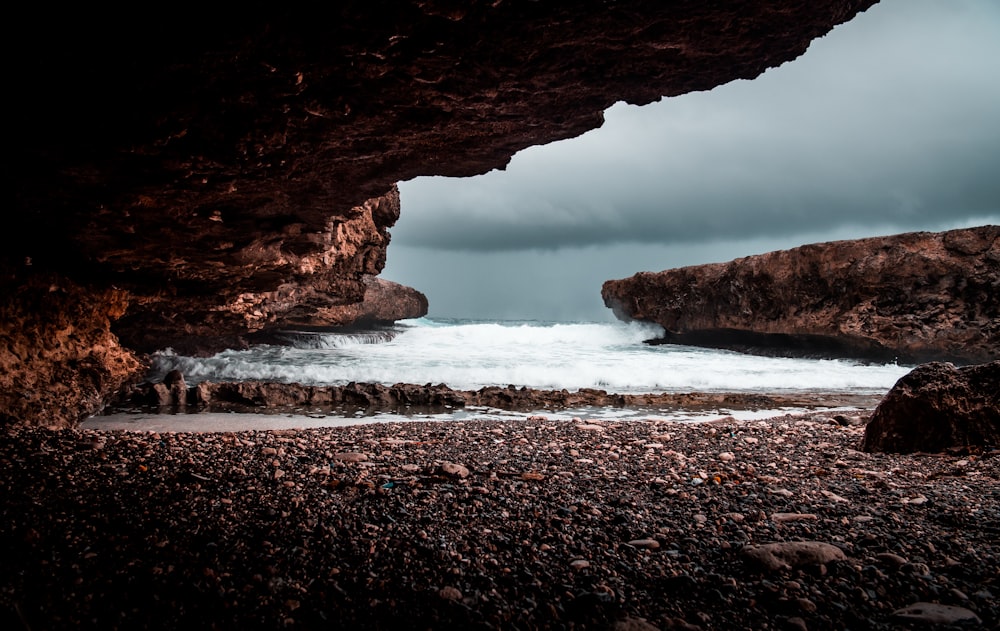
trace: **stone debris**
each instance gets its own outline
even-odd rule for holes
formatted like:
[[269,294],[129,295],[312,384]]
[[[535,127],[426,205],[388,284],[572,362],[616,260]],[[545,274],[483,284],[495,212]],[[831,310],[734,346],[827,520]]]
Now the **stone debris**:
[[15,620],[15,628],[458,628],[589,629],[760,629],[895,629],[932,614],[971,612],[986,629],[1000,625],[997,524],[1000,520],[1000,452],[983,450],[955,455],[868,454],[855,449],[865,428],[829,423],[830,413],[711,424],[669,424],[669,450],[662,421],[601,422],[602,431],[579,430],[580,420],[414,422],[303,430],[195,434],[5,428],[0,433],[0,620]]

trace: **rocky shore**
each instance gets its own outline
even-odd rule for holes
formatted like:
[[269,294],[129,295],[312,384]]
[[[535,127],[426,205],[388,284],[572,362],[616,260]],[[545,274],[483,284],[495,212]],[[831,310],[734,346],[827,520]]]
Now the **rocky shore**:
[[115,628],[588,629],[901,629],[940,619],[959,627],[995,628],[1000,622],[1000,454],[991,447],[932,455],[869,454],[858,450],[869,413],[846,417],[827,412],[757,421],[683,424],[665,422],[487,421],[386,424],[293,431],[167,434],[6,427],[0,445],[0,618],[7,629]]

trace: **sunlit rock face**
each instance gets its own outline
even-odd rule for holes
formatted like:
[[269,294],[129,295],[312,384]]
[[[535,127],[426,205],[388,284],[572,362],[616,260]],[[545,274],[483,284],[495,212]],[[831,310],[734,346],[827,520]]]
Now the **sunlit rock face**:
[[911,233],[893,236],[815,244],[721,263],[688,267],[605,282],[602,291],[605,303],[621,318],[659,323],[666,330],[665,342],[710,346],[770,354],[854,356],[911,362],[942,359],[964,363],[987,362],[1000,356],[1000,225],[935,233]]
[[[123,13],[104,14],[93,6],[22,16],[17,27],[22,44],[6,78],[8,115],[13,131],[7,145],[13,202],[0,238],[0,276],[5,297],[44,274],[94,290],[94,300],[113,288],[128,300],[113,329],[127,346],[147,351],[181,342],[235,344],[244,333],[282,326],[287,315],[300,323],[328,309],[361,302],[367,277],[382,270],[391,227],[400,213],[395,183],[421,175],[468,176],[501,167],[521,148],[578,135],[601,124],[603,110],[620,99],[637,104],[756,76],[803,53],[812,40],[871,5],[875,0],[839,0],[701,3],[627,0],[596,5],[515,0],[456,2],[416,1],[407,3],[347,2],[324,5],[322,15],[295,4],[243,3],[232,13],[186,3],[163,5],[154,19],[131,20]],[[0,361],[12,371],[14,384],[46,385],[28,378],[36,369],[9,349],[0,348]],[[31,344],[23,308],[9,309],[5,330],[21,346]],[[54,314],[73,307],[54,291],[43,307]],[[98,308],[74,312],[101,319],[85,326],[100,330],[108,321]]]

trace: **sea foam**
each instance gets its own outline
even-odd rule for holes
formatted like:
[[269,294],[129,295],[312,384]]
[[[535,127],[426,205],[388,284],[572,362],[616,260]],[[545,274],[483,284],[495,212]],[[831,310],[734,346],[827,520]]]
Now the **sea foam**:
[[888,390],[909,368],[892,364],[865,364],[852,361],[757,357],[726,351],[669,345],[646,345],[642,341],[663,335],[658,326],[636,323],[568,323],[444,321],[424,318],[402,322],[393,332],[371,334],[295,333],[286,346],[262,345],[243,351],[227,351],[208,358],[183,357],[167,351],[155,355],[150,379],[157,380],[174,368],[182,371],[189,382],[256,380],[300,383],[314,385],[340,385],[352,382],[446,384],[459,390],[511,385],[547,389],[600,388],[611,392],[756,391],[779,392],[813,391],[870,394]]

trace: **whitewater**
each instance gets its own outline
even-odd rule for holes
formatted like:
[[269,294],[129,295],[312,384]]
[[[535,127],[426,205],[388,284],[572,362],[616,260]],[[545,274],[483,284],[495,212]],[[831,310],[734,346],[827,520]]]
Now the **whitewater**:
[[167,350],[154,355],[149,380],[158,381],[170,370],[180,370],[190,385],[203,381],[234,381],[255,380],[318,385],[344,385],[350,382],[444,384],[456,389],[474,390],[487,386],[513,386],[541,389],[567,389],[594,388],[616,393],[699,392],[837,393],[872,394],[886,392],[910,367],[893,364],[874,364],[842,359],[814,359],[762,357],[721,350],[671,345],[648,345],[643,341],[663,335],[659,326],[639,323],[573,323],[478,321],[425,318],[403,321],[390,329],[349,333],[287,332],[280,335],[282,343],[257,345],[247,350],[229,350],[207,358],[185,357]]

